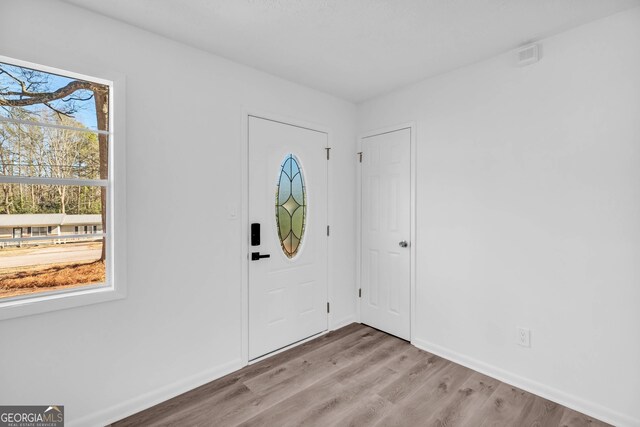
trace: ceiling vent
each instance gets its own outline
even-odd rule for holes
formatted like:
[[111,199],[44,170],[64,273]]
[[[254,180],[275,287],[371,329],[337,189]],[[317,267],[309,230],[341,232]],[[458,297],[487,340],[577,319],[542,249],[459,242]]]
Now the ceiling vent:
[[521,47],[517,49],[517,60],[519,66],[525,66],[530,65],[539,61],[541,57],[541,48],[539,44],[530,44]]

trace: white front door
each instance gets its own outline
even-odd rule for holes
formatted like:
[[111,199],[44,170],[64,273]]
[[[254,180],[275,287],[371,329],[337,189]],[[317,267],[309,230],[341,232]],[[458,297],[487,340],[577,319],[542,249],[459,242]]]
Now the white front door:
[[410,206],[411,182],[410,175],[411,129],[407,128],[362,139],[362,191],[361,300],[361,322],[410,341],[410,243]]
[[325,133],[261,118],[250,116],[248,125],[249,145],[249,345],[249,360],[254,359],[326,330],[328,325],[327,302],[327,210],[328,197],[326,150],[329,137]]

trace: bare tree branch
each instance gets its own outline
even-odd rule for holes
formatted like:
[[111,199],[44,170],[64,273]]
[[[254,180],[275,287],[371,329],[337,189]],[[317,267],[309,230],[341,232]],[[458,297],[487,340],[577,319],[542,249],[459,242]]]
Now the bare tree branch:
[[73,97],[75,96],[70,97],[66,99],[62,99],[63,102],[78,101],[83,102],[88,101],[92,99],[94,95],[92,93],[91,95],[85,98]]
[[94,92],[104,92],[105,88],[102,86],[91,82],[81,81],[72,81],[65,86],[52,92],[32,93],[28,92],[23,94],[28,98],[18,99],[4,99],[0,98],[0,105],[3,105],[17,107],[23,107],[32,105],[43,104],[67,97],[79,90],[90,90]]
[[5,74],[18,83],[21,87],[23,92],[28,92],[28,89],[24,82],[11,74],[7,71],[1,68],[0,69],[0,74]]
[[47,106],[50,109],[55,112],[58,116],[60,118],[63,116],[70,117],[68,118],[73,118],[73,112],[64,112],[54,107],[48,102],[43,102],[43,105]]

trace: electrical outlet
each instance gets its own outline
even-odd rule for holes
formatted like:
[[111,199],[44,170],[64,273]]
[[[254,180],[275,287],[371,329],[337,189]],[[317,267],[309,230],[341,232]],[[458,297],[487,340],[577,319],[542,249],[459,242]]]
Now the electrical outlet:
[[531,347],[531,332],[529,329],[523,328],[518,328],[517,331],[517,342],[520,346],[527,347]]

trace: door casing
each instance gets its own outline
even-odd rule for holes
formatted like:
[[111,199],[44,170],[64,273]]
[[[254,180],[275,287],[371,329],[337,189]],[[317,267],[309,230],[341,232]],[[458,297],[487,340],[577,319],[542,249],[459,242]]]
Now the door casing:
[[[328,327],[326,331],[250,361],[248,348],[249,342],[249,254],[250,250],[249,241],[250,237],[249,214],[248,208],[249,204],[249,135],[248,131],[249,123],[249,117],[255,117],[321,132],[326,133],[328,146],[332,148],[332,133],[330,128],[320,124],[309,122],[283,115],[266,112],[254,109],[245,109],[242,114],[241,129],[242,142],[241,147],[241,167],[242,205],[240,211],[242,241],[241,250],[242,261],[241,290],[241,366],[255,363],[308,341],[326,333],[332,329],[333,321],[333,309],[328,314],[327,323]],[[327,213],[328,225],[333,223],[333,214],[330,208],[333,191],[332,166],[332,161],[328,161],[327,168]],[[333,307],[333,299],[331,281],[331,239],[329,235],[327,247],[327,300]]]
[[[416,232],[416,155],[417,151],[416,142],[416,126],[415,122],[405,123],[371,130],[363,133],[358,136],[358,151],[362,152],[363,148],[362,141],[365,138],[401,130],[406,129],[410,130],[410,245],[410,340],[413,344],[415,333],[416,268],[416,249],[417,245]],[[359,289],[362,289],[362,230],[360,225],[356,230],[357,248],[356,258],[357,262],[356,277],[356,286],[355,293],[357,300],[357,316],[358,322],[361,322],[361,300],[358,296]],[[362,164],[358,162],[357,187],[357,216],[359,224],[362,224],[363,213],[362,204]]]

